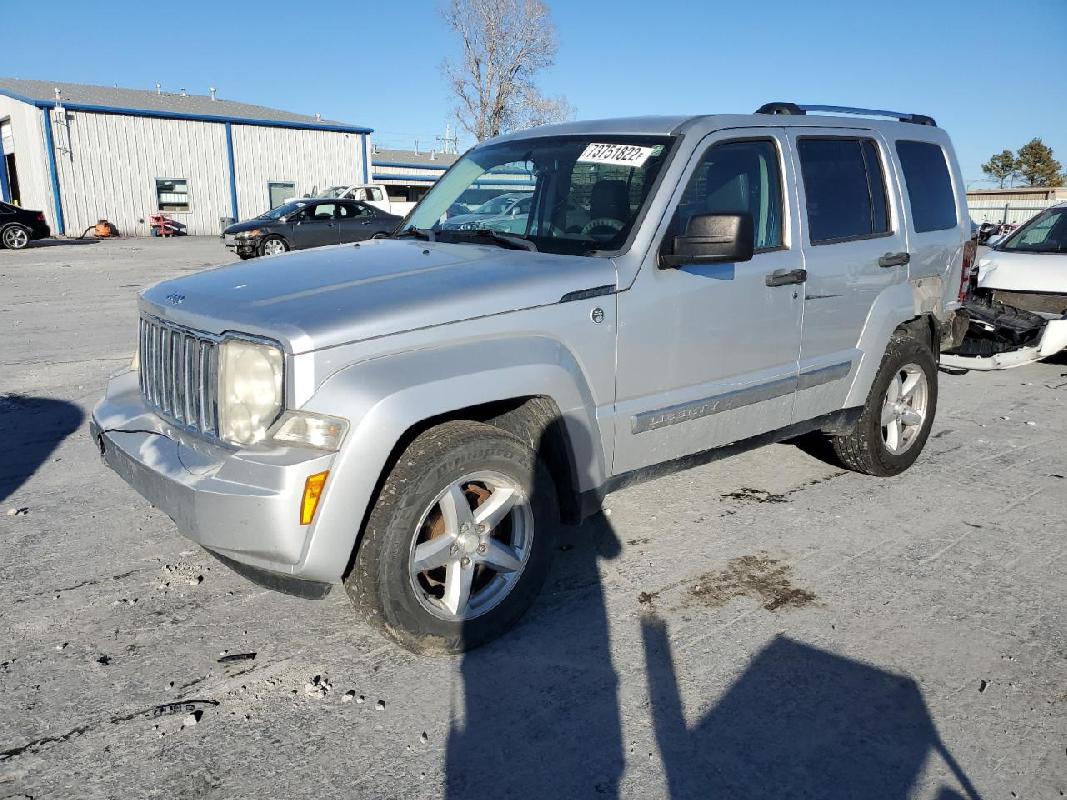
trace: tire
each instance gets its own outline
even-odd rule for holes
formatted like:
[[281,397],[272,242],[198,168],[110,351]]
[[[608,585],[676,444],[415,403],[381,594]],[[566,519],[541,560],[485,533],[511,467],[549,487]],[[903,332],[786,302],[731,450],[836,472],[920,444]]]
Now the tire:
[[31,239],[31,235],[30,231],[21,225],[13,224],[4,228],[0,233],[0,242],[6,249],[19,250],[26,248]]
[[[345,588],[357,610],[384,634],[415,653],[463,653],[497,638],[513,626],[534,601],[547,575],[558,527],[559,512],[551,476],[534,451],[518,437],[480,422],[450,421],[420,434],[408,445],[384,481],[365,528],[352,569],[345,579]],[[462,512],[447,523],[446,509],[465,499],[472,523],[496,503],[493,495],[516,498],[500,522],[486,532],[459,533]],[[449,595],[447,588],[461,584],[464,575],[469,576],[469,600],[462,606],[462,593]],[[424,556],[428,565],[447,557],[448,564],[419,572],[417,558]],[[511,567],[497,571],[490,562],[503,558]]]
[[260,244],[259,252],[260,256],[275,255],[289,251],[291,248],[284,238],[280,236],[269,236]]
[[[915,462],[927,441],[935,414],[938,391],[936,362],[928,346],[905,333],[897,332],[892,336],[860,416],[848,431],[830,437],[834,452],[844,466],[854,471],[870,475],[885,477],[901,473]],[[891,389],[899,395],[913,377],[916,381],[909,393],[895,403],[890,396]],[[924,391],[922,409],[918,410],[919,394]],[[890,435],[895,420],[897,436]],[[921,421],[916,423],[913,414],[921,415]],[[882,425],[885,418],[892,418],[888,425]]]

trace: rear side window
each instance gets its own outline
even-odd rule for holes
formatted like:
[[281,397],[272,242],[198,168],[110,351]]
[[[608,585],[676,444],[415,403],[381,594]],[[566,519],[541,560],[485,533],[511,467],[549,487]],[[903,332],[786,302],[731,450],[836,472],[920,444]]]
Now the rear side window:
[[805,190],[810,239],[813,244],[825,244],[883,235],[889,232],[889,217],[884,175],[875,142],[869,139],[803,137],[797,141]]
[[957,209],[945,155],[941,147],[933,143],[901,140],[897,142],[896,147],[909,197],[915,231],[922,232],[955,228],[957,222]]

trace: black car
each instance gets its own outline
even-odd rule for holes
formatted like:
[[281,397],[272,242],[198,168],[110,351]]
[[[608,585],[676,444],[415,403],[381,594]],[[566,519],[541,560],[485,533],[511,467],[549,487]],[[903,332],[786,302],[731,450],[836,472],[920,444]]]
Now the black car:
[[403,219],[361,201],[334,199],[303,199],[287,203],[253,219],[240,222],[225,229],[222,235],[226,246],[243,259],[264,255],[273,255],[292,250],[361,241],[373,237],[376,233],[393,231]]
[[22,209],[0,201],[0,248],[19,250],[25,248],[31,240],[49,238],[51,232],[43,212],[39,211]]

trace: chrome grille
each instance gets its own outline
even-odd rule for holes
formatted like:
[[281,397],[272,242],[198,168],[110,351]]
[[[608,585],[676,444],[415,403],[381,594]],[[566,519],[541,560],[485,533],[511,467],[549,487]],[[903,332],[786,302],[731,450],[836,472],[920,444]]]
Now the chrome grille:
[[218,363],[218,339],[209,334],[193,331],[150,317],[140,319],[139,346],[140,378],[141,393],[146,402],[160,415],[183,426],[205,433],[218,436],[217,387]]

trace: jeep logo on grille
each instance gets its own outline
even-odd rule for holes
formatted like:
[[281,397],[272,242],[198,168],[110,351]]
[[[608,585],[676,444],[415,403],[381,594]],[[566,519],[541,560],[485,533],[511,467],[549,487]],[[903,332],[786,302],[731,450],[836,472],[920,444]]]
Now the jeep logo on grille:
[[177,305],[181,304],[185,299],[185,295],[181,294],[174,293],[166,295],[166,300],[172,304]]

